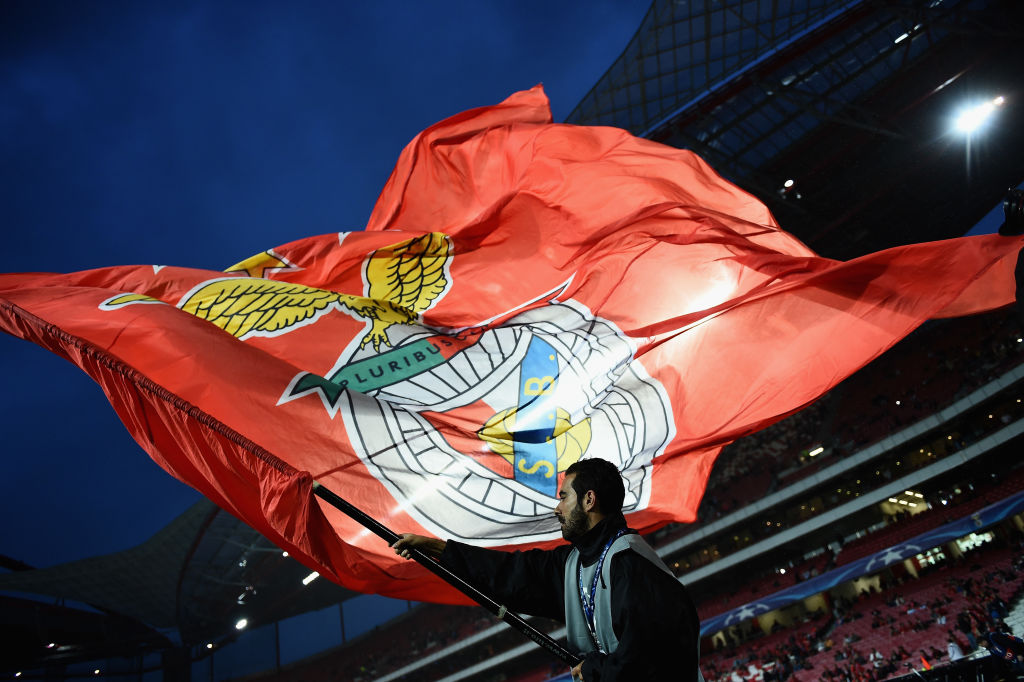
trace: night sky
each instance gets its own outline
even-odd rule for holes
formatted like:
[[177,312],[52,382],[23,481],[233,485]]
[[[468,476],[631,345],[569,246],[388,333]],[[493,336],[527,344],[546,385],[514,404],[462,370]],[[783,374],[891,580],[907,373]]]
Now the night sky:
[[[111,265],[168,264],[220,270],[257,252],[312,234],[361,229],[402,147],[420,130],[458,111],[499,102],[513,92],[544,83],[556,121],[562,121],[623,50],[649,7],[649,1],[376,3],[364,2],[15,2],[0,2],[0,213],[6,271],[67,272]],[[97,386],[75,366],[27,342],[0,334],[1,416],[4,450],[0,489],[0,553],[38,567],[121,550],[140,544],[198,499],[198,494],[160,470],[130,438]]]

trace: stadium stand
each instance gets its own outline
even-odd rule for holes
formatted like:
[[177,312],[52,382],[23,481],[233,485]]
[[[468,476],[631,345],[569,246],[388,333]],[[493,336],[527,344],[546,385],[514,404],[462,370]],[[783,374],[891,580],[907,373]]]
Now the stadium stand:
[[[1021,521],[995,529],[983,546],[931,565],[918,558],[870,577],[875,588],[844,585],[825,594],[818,612],[801,607],[789,625],[779,616],[766,635],[755,618],[719,637],[705,637],[701,665],[707,680],[786,680],[846,679],[879,680],[905,673],[907,663],[942,665],[950,632],[961,641],[965,654],[975,648],[954,624],[965,613],[973,622],[972,637],[998,624],[979,604],[997,599],[1005,606],[1020,595]],[[1020,367],[1016,314],[1003,310],[992,315],[931,325],[871,366],[872,373],[854,377],[793,425],[783,422],[754,437],[758,446],[743,446],[748,460],[756,460],[741,472],[731,469],[713,478],[707,496],[793,484],[805,477],[777,476],[784,466],[816,466],[796,444],[809,442],[801,433],[821,433],[820,423],[833,412],[832,431],[841,434],[853,432],[846,418],[861,424],[865,414],[884,414],[893,395],[913,396],[924,411],[901,419],[894,428],[904,427],[962,400],[967,394]],[[522,638],[479,609],[422,604],[398,620],[307,665],[312,669],[339,671],[322,679],[393,679],[426,680],[459,679],[458,672],[522,647]],[[1024,489],[1024,469],[1018,467],[998,476],[987,470],[934,491],[919,511],[895,510],[879,523],[864,527],[835,549],[825,546],[805,558],[746,572],[742,589],[701,590],[697,606],[703,620],[893,546],[955,518],[967,517],[985,506]],[[1002,426],[1022,415],[1013,391],[996,399],[1003,412],[993,412],[990,401],[962,417],[955,446],[921,459],[918,469],[987,437]],[[527,654],[473,679],[535,681],[561,673],[559,666]],[[877,382],[872,376],[894,376],[893,368],[934,341],[942,354],[929,352],[930,361],[962,374],[957,383],[931,381],[927,363],[899,373],[899,381]],[[319,679],[306,666],[246,680]],[[668,528],[651,536],[657,547],[664,547],[693,531],[689,528]],[[415,662],[432,654],[437,660],[416,668]],[[941,343],[951,335],[974,343]],[[558,632],[558,624],[542,623],[542,630]],[[409,642],[409,648],[395,647],[394,642]],[[838,400],[841,410],[829,405],[828,400]],[[872,446],[868,438],[859,447]],[[834,453],[819,461],[838,458]]]

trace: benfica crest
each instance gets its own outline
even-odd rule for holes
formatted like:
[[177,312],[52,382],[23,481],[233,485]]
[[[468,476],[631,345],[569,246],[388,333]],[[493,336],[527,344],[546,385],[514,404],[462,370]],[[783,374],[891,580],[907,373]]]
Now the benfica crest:
[[[249,277],[225,277],[199,283],[178,302],[179,309],[204,318],[242,340],[258,336],[277,336],[314,323],[334,310],[364,321],[363,332],[345,342],[333,367],[299,372],[283,390],[278,407],[299,399],[319,398],[327,418],[342,417],[349,439],[368,469],[420,523],[440,536],[487,544],[548,539],[557,535],[551,512],[560,473],[581,458],[599,457],[613,462],[627,477],[626,512],[644,508],[649,496],[651,462],[672,438],[673,421],[665,391],[634,360],[635,346],[612,322],[595,317],[578,301],[557,299],[564,286],[469,328],[451,329],[425,326],[421,316],[444,297],[452,286],[452,245],[444,234],[430,233],[376,250],[364,261],[362,297],[275,280]],[[256,256],[228,270],[249,273],[273,267],[300,267],[268,252],[264,263]],[[135,295],[106,300],[104,308],[147,302],[146,298]]]

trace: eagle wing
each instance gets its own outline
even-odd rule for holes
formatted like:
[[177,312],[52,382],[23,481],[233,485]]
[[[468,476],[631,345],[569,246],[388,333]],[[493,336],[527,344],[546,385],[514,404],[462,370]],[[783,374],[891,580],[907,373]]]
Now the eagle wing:
[[448,287],[446,267],[451,257],[451,243],[448,237],[442,233],[428,233],[375,251],[368,260],[366,266],[366,278],[369,285],[367,296],[378,301],[387,301],[415,316],[427,310]]
[[186,296],[178,306],[184,311],[206,320],[240,339],[252,335],[272,333],[327,312],[343,296],[337,293],[292,283],[256,278],[226,278],[208,282]]

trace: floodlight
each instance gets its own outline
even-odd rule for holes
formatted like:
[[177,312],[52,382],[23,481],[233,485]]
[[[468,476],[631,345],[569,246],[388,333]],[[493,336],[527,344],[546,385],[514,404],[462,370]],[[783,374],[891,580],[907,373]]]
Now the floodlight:
[[977,130],[989,120],[996,109],[1006,102],[1002,95],[989,100],[963,109],[958,115],[955,122],[956,128],[962,132],[969,135]]

